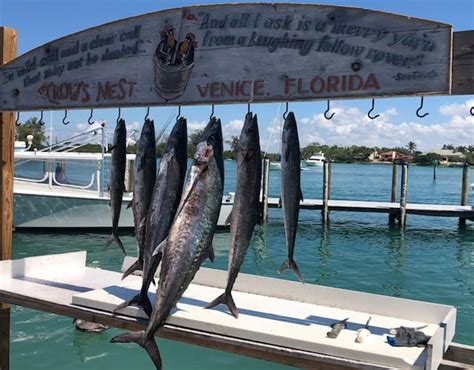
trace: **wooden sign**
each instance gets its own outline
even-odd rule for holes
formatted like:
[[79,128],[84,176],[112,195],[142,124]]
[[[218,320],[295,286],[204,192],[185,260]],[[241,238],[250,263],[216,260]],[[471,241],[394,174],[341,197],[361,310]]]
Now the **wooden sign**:
[[33,50],[0,68],[0,110],[61,109],[65,108],[164,105],[281,101],[424,94],[448,94],[450,90],[451,52],[452,29],[449,25],[369,10],[333,6],[274,4],[233,4],[228,5],[199,6],[167,10],[117,21],[61,38]]

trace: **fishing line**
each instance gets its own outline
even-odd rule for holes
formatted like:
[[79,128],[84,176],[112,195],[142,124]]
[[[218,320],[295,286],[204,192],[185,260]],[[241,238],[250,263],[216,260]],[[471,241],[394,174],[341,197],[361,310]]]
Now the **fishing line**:
[[159,141],[173,119],[176,115],[176,114],[172,112],[169,116],[167,120],[166,120],[164,125],[159,132],[157,137],[155,141],[156,145],[157,143],[158,145]]
[[[277,121],[281,114],[281,112],[283,108],[283,103],[280,103],[280,104],[277,109],[276,113],[273,119],[272,129],[271,130],[269,139],[267,143],[266,148],[264,152],[264,158],[265,158],[267,153],[268,153],[269,148],[275,129],[275,125]],[[280,132],[281,130],[281,125],[282,123],[280,119],[280,121]]]

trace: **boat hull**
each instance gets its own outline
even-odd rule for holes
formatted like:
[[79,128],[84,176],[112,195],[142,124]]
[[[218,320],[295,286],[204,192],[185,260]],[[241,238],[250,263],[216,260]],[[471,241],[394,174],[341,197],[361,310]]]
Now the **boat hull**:
[[303,162],[307,165],[305,166],[317,167],[315,166],[319,167],[322,167],[324,163],[325,162],[319,161],[313,161],[307,160],[309,161],[305,161]]
[[[112,225],[111,216],[111,212],[108,198],[97,198],[93,199],[72,197],[25,194],[15,193],[14,198],[14,226],[16,230],[25,229],[88,229],[92,230],[101,229],[111,229]],[[127,207],[129,199],[125,199],[122,206],[119,228],[124,229],[134,229],[132,209]],[[232,203],[224,200],[218,222],[218,227],[226,227],[225,222],[232,208]]]

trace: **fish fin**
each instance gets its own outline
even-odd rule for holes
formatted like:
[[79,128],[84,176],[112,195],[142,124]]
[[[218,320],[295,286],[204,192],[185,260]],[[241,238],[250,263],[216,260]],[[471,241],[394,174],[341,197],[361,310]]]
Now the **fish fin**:
[[121,280],[123,280],[128,276],[132,274],[133,272],[143,270],[143,265],[141,261],[137,259],[137,261],[136,261],[124,272],[122,277]]
[[208,251],[208,257],[212,263],[213,261],[214,263],[215,257],[214,249],[212,243],[209,243],[208,249],[207,253]]
[[287,258],[282,264],[279,269],[278,272],[281,274],[284,270],[289,269],[291,269],[302,283],[304,284],[304,280],[294,260]]
[[153,362],[157,370],[162,370],[162,362],[159,350],[155,341],[154,337],[146,339],[144,330],[139,332],[131,332],[125,333],[114,337],[109,341],[112,343],[129,343],[133,342],[138,344],[145,349]]
[[165,238],[153,251],[152,255],[153,257],[157,255],[158,255],[158,253],[162,252],[162,250],[165,246],[167,242],[167,238]]
[[303,201],[304,200],[303,195],[301,188],[300,187],[299,194],[300,200]]
[[134,304],[142,308],[149,318],[151,316],[153,309],[153,308],[149,299],[148,295],[144,296],[140,293],[130,299],[121,303],[121,304],[117,305],[112,312],[115,314],[119,310]]
[[156,281],[154,277],[153,277],[151,281],[154,286],[156,286]]
[[230,225],[232,216],[232,214],[233,208],[226,219],[225,223],[226,227],[228,225]]
[[206,304],[206,309],[212,308],[220,304],[224,304],[227,305],[232,315],[237,319],[238,317],[238,310],[236,306],[232,296],[230,292],[228,293],[225,292],[207,305]]
[[280,195],[278,202],[278,207],[281,208],[282,208],[282,199]]
[[114,232],[113,231],[110,237],[106,243],[104,247],[104,249],[108,248],[113,241],[114,241],[117,243],[124,254],[125,255],[127,255],[127,253],[118,235]]

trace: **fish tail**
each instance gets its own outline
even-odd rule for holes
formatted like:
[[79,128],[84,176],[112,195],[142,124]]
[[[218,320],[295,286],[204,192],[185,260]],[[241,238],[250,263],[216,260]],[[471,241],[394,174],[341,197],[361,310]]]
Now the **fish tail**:
[[111,343],[129,343],[133,342],[138,344],[145,349],[153,362],[157,370],[162,370],[162,362],[160,353],[157,345],[153,337],[149,338],[146,338],[144,330],[139,332],[130,332],[126,333],[116,336],[111,339]]
[[123,280],[134,272],[143,270],[143,263],[138,260],[137,260],[124,272],[122,277],[121,280]]
[[115,241],[117,243],[124,254],[125,255],[127,255],[126,251],[119,237],[115,231],[113,231],[110,237],[106,243],[104,247],[104,249],[105,249],[110,246],[111,243]]
[[278,271],[281,274],[284,270],[289,269],[291,269],[302,283],[304,284],[304,280],[300,272],[298,267],[293,259],[287,258],[281,265]]
[[115,307],[113,311],[112,311],[114,314],[119,310],[129,306],[135,304],[140,307],[144,310],[148,317],[152,317],[151,316],[153,309],[153,308],[150,301],[148,297],[148,295],[143,295],[140,293],[130,299],[122,303]]
[[236,306],[232,296],[230,292],[229,293],[225,292],[207,305],[205,308],[208,309],[216,306],[220,304],[224,304],[227,305],[230,311],[235,318],[238,318],[238,310]]

